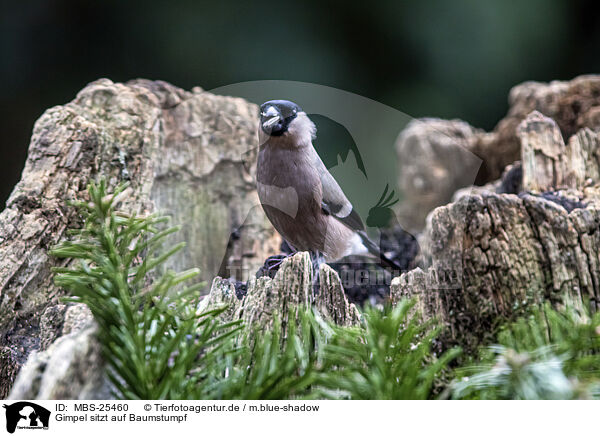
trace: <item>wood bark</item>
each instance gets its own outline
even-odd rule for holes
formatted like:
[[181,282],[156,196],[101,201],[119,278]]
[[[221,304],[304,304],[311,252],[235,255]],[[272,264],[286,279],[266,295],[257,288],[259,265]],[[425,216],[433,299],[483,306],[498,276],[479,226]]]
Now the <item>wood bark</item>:
[[139,213],[158,212],[172,216],[173,223],[182,225],[183,231],[169,242],[188,241],[188,248],[168,265],[178,271],[200,265],[204,281],[209,283],[218,272],[225,278],[215,277],[203,307],[228,302],[230,319],[242,318],[248,325],[270,326],[275,312],[287,317],[287,309],[299,304],[314,305],[326,316],[342,325],[355,325],[359,320],[358,310],[347,301],[337,274],[327,266],[320,268],[321,292],[313,297],[312,265],[308,253],[300,253],[286,260],[274,278],[250,279],[246,296],[241,301],[235,296],[236,280],[252,278],[267,256],[279,252],[280,238],[264,216],[255,191],[255,132],[257,108],[244,100],[217,96],[198,90],[187,92],[165,83],[140,80],[118,85],[104,79],[90,84],[69,104],[50,109],[36,124],[23,177],[0,217],[0,251],[4,256],[0,265],[1,301],[0,395],[7,395],[21,366],[27,360],[11,394],[12,399],[101,399],[110,397],[99,346],[94,336],[95,328],[91,314],[82,305],[60,304],[61,291],[53,285],[50,270],[57,262],[46,254],[49,248],[65,237],[66,229],[82,224],[66,201],[86,199],[86,184],[99,176],[107,178],[112,186],[123,180],[131,182],[133,193],[123,207]]
[[250,280],[247,285],[246,295],[242,297],[236,294],[235,285],[229,280],[218,277],[214,279],[210,293],[201,306],[204,309],[222,305],[228,305],[228,310],[222,317],[227,321],[242,319],[249,328],[256,326],[269,329],[277,315],[283,319],[283,326],[287,323],[289,309],[299,306],[309,307],[314,306],[324,316],[339,325],[348,326],[357,325],[361,318],[355,305],[348,302],[337,273],[325,264],[321,264],[319,272],[319,290],[315,295],[313,287],[313,267],[308,253],[300,252],[285,259],[273,279],[266,277]]
[[[587,75],[578,77],[570,81],[554,81],[549,83],[527,82],[515,86],[509,93],[509,113],[489,132],[474,128],[460,120],[443,120],[426,118],[413,121],[399,137],[396,146],[399,175],[399,186],[404,198],[397,211],[405,229],[414,232],[424,230],[425,218],[436,207],[445,205],[451,200],[454,190],[474,184],[481,185],[497,181],[509,165],[520,159],[522,138],[518,127],[533,110],[555,121],[558,134],[565,142],[580,131],[596,131],[600,129],[600,75]],[[475,163],[481,166],[471,175],[472,167]],[[480,158],[480,162],[473,162],[473,156]]]
[[442,337],[442,346],[461,345],[470,351],[494,337],[496,326],[524,312],[526,307],[548,301],[558,305],[596,303],[600,297],[600,190],[598,183],[598,134],[588,129],[581,130],[565,144],[554,121],[534,111],[520,126],[519,134],[522,141],[523,183],[525,190],[518,195],[497,193],[479,189],[471,195],[463,195],[454,203],[435,209],[429,217],[425,234],[421,241],[423,267],[404,274],[392,281],[391,294],[393,301],[405,297],[417,297],[420,307],[429,318],[439,318],[446,328]]
[[[50,269],[57,262],[47,256],[47,249],[62,239],[68,228],[82,224],[66,201],[84,199],[87,182],[101,175],[114,184],[128,179],[134,191],[125,207],[138,212],[157,211],[172,214],[174,222],[185,226],[178,238],[189,242],[189,249],[170,264],[176,270],[200,266],[205,281],[213,283],[203,307],[228,303],[227,319],[242,319],[249,325],[271,326],[274,312],[286,316],[293,305],[312,305],[340,325],[355,325],[361,321],[357,309],[347,301],[337,274],[325,265],[320,268],[320,293],[313,294],[310,258],[302,252],[286,260],[274,278],[250,279],[243,299],[235,293],[240,284],[226,277],[248,278],[267,256],[276,252],[280,241],[259,208],[254,187],[254,129],[258,108],[240,99],[215,96],[198,89],[188,93],[163,82],[136,81],[118,85],[104,79],[87,86],[72,103],[48,110],[36,124],[23,177],[0,216],[0,395],[5,397],[22,362],[31,355],[17,391],[36,399],[45,396],[102,397],[102,381],[69,391],[64,384],[72,372],[46,372],[61,368],[52,355],[74,355],[69,368],[95,367],[98,354],[85,313],[75,316],[77,309],[59,302],[61,291],[52,284]],[[600,77],[586,76],[568,82],[526,83],[512,89],[510,112],[492,133],[478,131],[456,121],[440,123],[447,130],[433,148],[430,134],[441,135],[427,121],[417,134],[424,161],[415,176],[431,171],[432,156],[424,152],[435,149],[436,168],[444,170],[444,177],[466,183],[457,172],[462,146],[484,159],[487,186],[461,190],[455,201],[432,210],[421,238],[421,266],[392,280],[391,301],[415,296],[426,318],[438,318],[444,326],[439,348],[462,344],[468,354],[494,337],[496,326],[543,302],[595,305],[600,297],[600,151]],[[511,161],[520,158],[522,163],[507,170],[501,181],[494,181]],[[452,197],[446,190],[443,197],[426,206],[431,209]],[[427,212],[419,211],[422,223]]]
[[169,266],[176,270],[199,267],[204,281],[209,283],[220,268],[228,273],[230,265],[250,275],[261,265],[265,257],[277,251],[280,239],[260,210],[254,184],[254,161],[257,149],[255,134],[258,108],[242,99],[212,95],[199,89],[188,92],[163,82],[138,80],[123,84],[101,79],[85,87],[72,102],[47,110],[35,125],[23,174],[0,216],[0,397],[6,396],[21,365],[32,351],[46,348],[61,334],[66,308],[58,301],[63,292],[52,284],[51,268],[60,263],[48,256],[48,250],[66,236],[67,229],[82,224],[68,201],[85,200],[87,184],[101,176],[113,186],[122,181],[130,182],[133,192],[123,207],[138,213],[158,212],[171,215],[173,223],[183,225],[183,230],[170,241],[187,240],[187,249],[174,258]]
[[565,141],[580,130],[586,127],[593,130],[600,128],[600,75],[583,75],[568,81],[554,81],[547,83],[530,81],[517,85],[511,89],[508,100],[509,108],[507,115],[497,124],[493,131],[478,136],[469,149],[484,161],[476,183],[481,184],[495,180],[501,175],[505,167],[519,158],[521,153],[521,141],[517,132],[519,124],[535,109],[542,114],[555,120]]

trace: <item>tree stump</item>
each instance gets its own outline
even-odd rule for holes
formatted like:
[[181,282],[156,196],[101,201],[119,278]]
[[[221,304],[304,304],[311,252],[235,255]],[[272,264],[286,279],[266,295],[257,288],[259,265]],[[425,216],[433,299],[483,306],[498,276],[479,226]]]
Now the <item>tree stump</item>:
[[[113,187],[122,180],[131,183],[132,193],[122,207],[129,211],[144,214],[155,212],[171,215],[173,224],[182,224],[182,231],[169,241],[174,244],[182,240],[188,242],[187,248],[174,257],[169,266],[177,271],[199,266],[203,282],[210,283],[217,274],[225,277],[215,279],[205,306],[217,300],[231,303],[230,311],[239,310],[241,304],[231,291],[236,280],[252,277],[268,256],[279,252],[281,240],[262,212],[255,189],[256,130],[258,107],[241,99],[213,95],[198,89],[187,92],[166,83],[137,80],[122,85],[103,79],[86,86],[73,102],[48,110],[36,123],[23,176],[0,217],[0,398],[7,396],[22,365],[27,361],[10,398],[46,399],[89,398],[110,398],[99,348],[94,336],[95,326],[86,306],[60,303],[61,290],[54,286],[50,269],[59,262],[48,256],[48,250],[66,236],[66,230],[83,224],[67,201],[85,200],[88,182],[98,177],[106,178]],[[247,296],[243,301],[244,319],[250,325],[260,322],[268,326],[275,311],[287,316],[286,309],[296,304],[312,304],[343,326],[358,323],[358,311],[346,300],[337,274],[327,266],[321,268],[321,294],[312,297],[312,266],[307,253],[300,253],[286,261],[273,280],[266,278],[250,280]],[[83,383],[71,383],[72,377]]]
[[[253,274],[267,256],[278,252],[280,240],[261,211],[254,187],[255,131],[257,108],[244,100],[217,96],[195,89],[189,93],[166,83],[140,80],[118,85],[105,79],[90,84],[69,104],[50,109],[36,122],[24,174],[0,216],[0,394],[6,396],[21,365],[30,356],[12,398],[22,395],[32,398],[106,398],[103,378],[67,387],[71,374],[83,374],[82,368],[102,368],[89,314],[84,308],[59,303],[61,291],[53,285],[50,268],[58,263],[47,255],[48,249],[63,238],[67,229],[82,224],[68,200],[85,200],[87,182],[101,175],[114,185],[123,180],[130,181],[133,192],[124,206],[131,211],[168,213],[185,228],[176,240],[187,240],[189,249],[171,261],[174,270],[201,267],[203,280],[213,284],[202,308],[228,302],[227,320],[242,319],[249,325],[270,326],[275,312],[285,317],[293,305],[311,305],[340,325],[355,325],[361,320],[357,308],[347,302],[338,275],[327,266],[320,268],[320,292],[313,294],[310,258],[302,252],[286,260],[274,278],[250,279],[243,297],[235,278],[244,280]],[[600,153],[598,133],[600,126],[600,78],[585,75],[570,82],[528,83],[513,88],[509,113],[492,133],[481,132],[459,122],[436,122],[484,161],[488,186],[461,190],[455,201],[431,211],[421,240],[421,266],[392,280],[391,301],[415,296],[426,318],[439,318],[446,328],[440,338],[440,349],[459,344],[469,352],[492,338],[496,326],[524,312],[527,307],[547,300],[555,304],[593,302],[600,298]],[[430,125],[416,132],[426,158],[429,133],[440,134]],[[453,141],[439,137],[440,155],[453,148]],[[521,165],[515,164],[497,181],[506,166],[521,157]],[[466,184],[453,166],[450,178]],[[444,190],[442,202],[453,197]]]
[[284,326],[287,322],[288,310],[296,306],[309,307],[313,305],[327,318],[339,325],[348,326],[357,325],[360,320],[360,315],[355,305],[348,302],[339,277],[335,271],[325,264],[320,265],[319,276],[319,291],[315,294],[313,288],[313,269],[309,253],[300,252],[285,259],[273,279],[266,277],[251,279],[248,283],[245,295],[240,295],[236,292],[235,285],[229,280],[218,277],[214,279],[210,293],[201,306],[201,310],[222,305],[228,305],[228,310],[222,315],[225,321],[243,320],[247,327],[258,326],[269,329],[276,314],[284,319]]
[[568,303],[583,304],[589,300],[594,306],[600,297],[600,189],[598,174],[598,134],[586,128],[579,131],[565,145],[555,122],[534,111],[519,125],[522,155],[523,191],[518,195],[496,193],[484,190],[472,195],[462,195],[456,202],[435,209],[428,218],[428,225],[421,243],[424,268],[411,271],[392,281],[391,294],[393,301],[405,297],[417,297],[420,307],[427,317],[440,319],[446,328],[441,339],[443,347],[462,345],[469,352],[492,338],[496,326],[522,313],[527,306],[549,301],[557,305]]
[[256,106],[241,99],[213,95],[198,89],[188,92],[166,83],[137,80],[123,84],[101,79],[85,87],[72,102],[47,110],[35,125],[22,178],[12,193],[0,218],[0,398],[6,396],[20,367],[32,351],[46,349],[62,332],[65,309],[58,301],[63,292],[54,286],[50,269],[60,263],[48,255],[48,250],[63,238],[67,229],[82,224],[68,201],[85,200],[87,184],[101,175],[112,185],[128,180],[133,192],[124,205],[124,209],[143,214],[154,212],[171,215],[173,223],[182,225],[183,229],[170,242],[188,241],[187,249],[172,260],[170,266],[177,271],[199,266],[204,281],[209,283],[220,269],[227,272],[232,268],[251,274],[262,265],[264,258],[278,250],[280,239],[258,206],[254,177],[257,140],[255,133],[258,111]]
[[518,85],[511,89],[509,97],[509,111],[493,130],[488,132],[473,128],[464,121],[425,118],[412,121],[399,137],[396,146],[399,175],[399,187],[405,199],[397,208],[404,227],[411,232],[421,231],[425,226],[425,217],[436,207],[448,204],[455,190],[473,184],[481,185],[497,181],[508,166],[520,158],[522,138],[518,127],[532,111],[538,111],[541,115],[551,118],[558,127],[558,132],[565,141],[581,131],[596,131],[600,129],[600,75],[584,75],[569,81],[554,81],[549,83],[527,82]]

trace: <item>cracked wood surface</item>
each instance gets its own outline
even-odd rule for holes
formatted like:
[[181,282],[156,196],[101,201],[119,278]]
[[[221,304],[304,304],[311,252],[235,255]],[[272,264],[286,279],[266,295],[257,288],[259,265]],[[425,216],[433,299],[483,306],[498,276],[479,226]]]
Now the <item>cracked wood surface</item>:
[[278,314],[286,326],[289,309],[298,306],[313,306],[325,317],[339,325],[348,326],[357,325],[360,321],[360,315],[354,304],[348,302],[337,273],[326,264],[321,264],[319,272],[319,293],[313,294],[313,268],[308,252],[300,252],[285,259],[273,279],[266,276],[248,281],[246,294],[242,297],[236,295],[235,285],[229,280],[217,276],[213,281],[210,293],[202,302],[201,310],[225,304],[229,305],[229,309],[222,315],[224,320],[231,321],[242,319],[247,327],[259,326],[266,329],[273,325],[274,316]]
[[40,322],[45,312],[58,304],[62,292],[53,285],[50,269],[59,263],[47,255],[48,249],[64,238],[67,228],[82,224],[68,201],[85,199],[87,184],[102,175],[113,186],[122,181],[129,181],[134,192],[124,205],[125,209],[141,213],[156,212],[171,215],[173,224],[182,224],[183,230],[170,241],[186,240],[188,249],[172,259],[169,266],[177,270],[199,267],[205,282],[209,283],[220,268],[228,271],[231,264],[249,274],[260,267],[264,258],[277,251],[280,240],[260,210],[254,184],[255,130],[258,108],[242,99],[218,96],[196,89],[188,92],[161,81],[136,80],[123,84],[101,79],[85,87],[72,102],[46,110],[35,125],[23,174],[0,217],[0,397],[6,396],[18,369],[31,351],[47,347],[60,332],[61,319],[44,327]]
[[[566,140],[585,131],[592,132],[600,130],[600,75],[583,75],[568,81],[554,81],[547,83],[528,81],[513,87],[510,92],[508,112],[492,131],[486,132],[475,128],[460,120],[443,120],[427,118],[414,120],[399,137],[396,146],[399,174],[399,187],[404,197],[397,209],[405,229],[414,233],[424,229],[426,216],[436,207],[447,204],[452,199],[452,193],[458,189],[475,183],[479,185],[496,181],[500,178],[506,167],[520,158],[522,139],[518,127],[533,110],[555,121],[557,134]],[[473,161],[474,156],[480,158],[481,162]],[[472,174],[473,165],[477,166]]]
[[461,196],[456,202],[437,208],[431,213],[421,245],[424,269],[416,269],[394,279],[391,288],[392,300],[415,296],[427,317],[440,319],[446,328],[441,339],[444,347],[459,343],[469,351],[493,338],[495,327],[522,313],[527,306],[549,301],[557,305],[569,303],[579,305],[589,301],[595,306],[600,296],[600,187],[598,183],[598,134],[587,128],[578,131],[565,146],[555,121],[534,111],[520,126],[519,134],[522,141],[523,185],[525,190],[518,195],[498,194],[484,190],[475,190],[476,194]]

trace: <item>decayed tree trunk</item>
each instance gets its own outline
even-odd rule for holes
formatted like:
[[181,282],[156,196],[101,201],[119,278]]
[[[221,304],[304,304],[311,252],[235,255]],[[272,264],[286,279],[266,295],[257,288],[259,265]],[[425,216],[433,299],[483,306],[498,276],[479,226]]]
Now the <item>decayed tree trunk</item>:
[[87,183],[101,175],[113,185],[128,180],[134,192],[123,207],[140,213],[157,212],[172,215],[174,224],[182,224],[183,230],[175,238],[189,242],[187,249],[173,260],[170,266],[177,270],[199,266],[204,281],[209,283],[219,270],[229,271],[229,265],[252,274],[261,265],[265,257],[277,251],[280,240],[259,208],[254,182],[256,106],[241,99],[213,95],[198,89],[187,92],[166,83],[141,80],[121,84],[102,79],[89,85],[70,103],[50,109],[36,122],[22,179],[15,188],[0,216],[0,399],[6,396],[21,365],[32,351],[47,348],[62,332],[67,306],[58,303],[62,292],[53,285],[50,269],[58,263],[48,256],[48,249],[63,238],[67,229],[82,224],[68,201],[85,199]]
[[594,304],[600,297],[600,193],[598,174],[600,150],[598,134],[587,128],[580,130],[565,144],[555,121],[533,111],[519,126],[524,191],[517,195],[497,193],[478,188],[473,195],[462,195],[458,201],[432,211],[422,244],[425,270],[415,269],[392,281],[391,293],[393,301],[406,296],[416,296],[426,316],[439,318],[446,327],[442,341],[444,346],[458,344],[470,351],[493,336],[496,325],[519,314],[529,305],[549,301],[558,304],[581,304],[589,300]]
[[326,317],[339,325],[347,326],[358,325],[361,316],[354,304],[348,302],[337,273],[326,264],[321,264],[319,272],[319,290],[315,295],[313,285],[313,267],[308,252],[300,252],[284,260],[274,278],[264,277],[249,280],[244,296],[238,294],[232,281],[218,277],[214,279],[210,294],[202,303],[204,308],[228,305],[228,309],[223,316],[227,321],[242,319],[248,327],[258,326],[268,329],[272,324],[275,316],[280,316],[286,324],[289,309],[295,306],[314,306]]
[[[583,129],[598,131],[600,127],[600,75],[588,75],[578,77],[570,81],[554,81],[549,83],[527,82],[515,86],[509,93],[509,112],[490,133],[472,127],[462,120],[442,120],[426,118],[413,121],[399,137],[396,145],[399,173],[399,187],[404,199],[398,206],[398,213],[404,228],[412,232],[424,230],[426,215],[436,207],[448,204],[455,190],[475,183],[480,184],[493,182],[499,179],[508,165],[520,158],[522,139],[518,133],[519,124],[534,110],[555,120],[565,141]],[[472,160],[476,155],[482,162]],[[472,165],[476,165],[474,174]]]
[[268,326],[275,311],[287,316],[287,308],[299,304],[313,304],[324,314],[342,325],[356,324],[359,318],[357,310],[345,297],[337,274],[327,266],[321,268],[321,293],[313,297],[312,266],[307,253],[301,253],[285,261],[275,278],[252,279],[248,284],[246,297],[240,301],[235,294],[236,282],[233,278],[245,280],[252,277],[268,256],[279,252],[281,240],[262,212],[255,189],[255,176],[257,107],[241,99],[213,95],[198,89],[187,92],[166,83],[141,80],[118,84],[103,79],[89,85],[69,104],[50,109],[36,123],[23,176],[0,216],[0,396],[5,398],[19,372],[11,399],[108,398],[109,392],[91,315],[85,305],[60,304],[61,290],[53,286],[50,268],[58,263],[47,255],[48,249],[63,238],[67,229],[82,224],[67,201],[85,199],[88,182],[98,177],[106,178],[113,186],[122,181],[129,181],[133,191],[123,208],[140,213],[158,212],[172,216],[173,224],[182,224],[182,230],[170,242],[187,241],[187,248],[172,260],[169,266],[178,271],[199,266],[206,289],[217,275],[204,307],[220,301],[229,302],[231,318],[243,307],[244,319],[250,326],[259,321]]
[[[101,378],[70,386],[69,380],[78,368],[102,368],[86,309],[57,303],[61,291],[52,285],[50,269],[57,261],[48,258],[47,249],[63,237],[67,228],[81,224],[65,201],[85,198],[87,181],[102,174],[113,184],[129,179],[134,192],[125,207],[140,212],[161,211],[185,226],[179,238],[188,241],[190,248],[170,265],[177,270],[199,266],[207,283],[217,274],[226,277],[245,272],[244,281],[281,242],[258,207],[254,184],[256,107],[240,99],[220,97],[197,90],[189,93],[162,82],[136,81],[118,85],[102,79],[86,87],[72,103],[48,110],[36,124],[24,175],[0,217],[0,395],[6,395],[21,364],[32,350],[47,350],[31,354],[12,398],[96,398],[105,396]],[[521,313],[526,306],[548,301],[558,304],[596,301],[600,296],[600,137],[600,78],[583,76],[570,82],[526,83],[512,89],[510,114],[489,134],[455,122],[428,121],[400,139],[399,148],[418,144],[424,152],[433,150],[437,168],[444,168],[444,160],[460,161],[456,143],[485,160],[487,182],[499,176],[506,164],[521,156],[522,163],[507,171],[502,180],[455,194],[456,201],[433,210],[420,241],[422,266],[392,280],[391,298],[416,297],[425,316],[440,319],[445,326],[440,343],[442,348],[460,343],[468,352],[492,337],[494,326]],[[345,299],[338,275],[325,265],[320,268],[320,293],[313,295],[310,260],[303,252],[286,260],[274,278],[250,279],[245,297],[238,299],[235,282],[217,277],[204,304],[230,303],[227,319],[243,319],[248,324],[269,325],[275,312],[285,316],[291,305],[312,304],[340,325],[355,325],[359,320],[358,310]],[[419,229],[427,208],[449,200],[447,191],[420,209],[413,219]],[[431,169],[430,154],[424,153],[427,163],[405,180],[414,181]],[[449,179],[459,187],[465,182],[458,174],[461,165],[452,166]],[[429,143],[432,131],[437,136],[435,148]],[[70,355],[66,368],[62,358]]]

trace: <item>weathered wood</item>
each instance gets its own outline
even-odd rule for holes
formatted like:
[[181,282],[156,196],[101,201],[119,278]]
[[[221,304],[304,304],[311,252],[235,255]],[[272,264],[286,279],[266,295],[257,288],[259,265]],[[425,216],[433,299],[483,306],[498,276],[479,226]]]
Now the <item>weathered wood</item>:
[[[0,217],[0,339],[0,394],[5,394],[19,366],[31,351],[48,347],[48,352],[32,354],[18,391],[34,397],[67,395],[80,398],[101,394],[103,383],[66,390],[67,370],[51,377],[46,368],[61,369],[53,355],[71,356],[78,350],[92,350],[68,359],[68,368],[95,367],[94,337],[84,323],[64,322],[76,309],[58,303],[59,290],[52,286],[49,268],[56,262],[46,256],[47,248],[61,239],[67,228],[80,222],[64,200],[85,198],[86,182],[101,174],[114,184],[121,180],[131,180],[133,193],[125,207],[144,213],[157,210],[172,214],[175,222],[185,224],[181,238],[189,242],[192,250],[172,261],[175,270],[200,265],[206,281],[235,267],[249,275],[280,242],[257,205],[254,189],[253,140],[256,108],[243,100],[216,96],[197,90],[188,93],[162,82],[135,81],[124,85],[101,80],[85,88],[72,103],[50,110],[37,122],[24,175]],[[415,295],[426,318],[439,318],[446,327],[441,337],[441,348],[458,343],[470,351],[493,336],[494,326],[519,314],[529,305],[550,301],[558,305],[600,299],[600,156],[598,132],[600,128],[600,78],[590,76],[548,84],[527,83],[512,89],[510,112],[492,133],[484,133],[459,122],[426,121],[416,133],[422,161],[407,182],[425,173],[438,183],[460,181],[427,207],[448,201],[454,189],[464,183],[463,147],[484,159],[486,187],[456,195],[456,201],[433,210],[421,240],[421,266],[393,280],[391,290],[392,301]],[[360,321],[357,309],[347,301],[338,277],[327,265],[320,268],[320,292],[314,295],[310,260],[305,252],[287,259],[274,278],[250,279],[245,296],[239,300],[234,281],[216,277],[202,307],[230,303],[225,319],[242,319],[250,326],[270,327],[277,312],[285,319],[291,306],[312,304],[325,316],[342,325],[355,325]],[[502,181],[494,182],[508,164],[521,157],[523,163],[507,172]],[[427,210],[418,210],[423,224]],[[46,379],[45,388],[35,382]],[[448,131],[441,134],[435,123]]]
[[[521,158],[521,139],[518,134],[519,125],[533,110],[553,119],[558,127],[558,133],[566,140],[582,129],[600,131],[600,75],[588,75],[578,77],[570,81],[554,81],[549,83],[525,82],[512,88],[509,98],[509,112],[490,133],[476,129],[459,120],[418,119],[409,124],[398,140],[396,145],[399,173],[399,187],[404,197],[398,211],[403,227],[413,232],[422,230],[425,225],[425,217],[436,207],[446,204],[456,189],[475,184],[480,185],[498,180],[508,165]],[[481,159],[481,167],[476,178],[470,174],[473,159],[460,160],[472,155]]]
[[521,141],[517,134],[518,125],[533,111],[537,110],[542,114],[555,120],[564,139],[569,138],[582,128],[588,128],[594,130],[600,129],[600,75],[583,75],[568,81],[553,81],[548,83],[529,81],[518,85],[512,88],[509,95],[509,110],[507,114],[497,125],[492,132],[479,136],[470,149],[474,153],[482,159],[484,164],[477,181],[483,183],[495,180],[499,177],[506,165],[511,163],[519,158]]
[[570,188],[581,189],[600,180],[600,151],[597,134],[588,128],[584,128],[571,137],[566,145],[554,120],[534,111],[520,124],[518,132],[522,145],[523,162],[528,163],[523,169],[523,189],[540,192],[563,188]]
[[320,265],[319,276],[320,284],[318,294],[314,295],[312,275],[312,264],[308,253],[300,252],[284,260],[280,268],[273,279],[266,277],[250,280],[247,285],[246,295],[239,299],[236,293],[234,284],[229,280],[218,277],[214,279],[210,293],[203,301],[200,310],[225,304],[229,305],[229,309],[222,317],[228,321],[241,319],[250,328],[257,326],[268,328],[272,325],[275,315],[280,316],[286,325],[289,308],[301,306],[313,306],[320,311],[323,316],[339,324],[348,326],[359,324],[360,314],[354,304],[349,303],[345,295],[338,274],[325,264]]
[[463,195],[455,202],[434,210],[428,220],[428,226],[421,242],[424,271],[419,269],[408,272],[392,282],[391,292],[393,301],[408,296],[416,296],[426,316],[439,318],[447,328],[442,339],[444,346],[460,344],[470,351],[493,336],[495,326],[521,313],[526,306],[547,301],[560,305],[568,301],[579,305],[588,299],[594,304],[600,297],[600,180],[588,177],[597,175],[597,163],[586,158],[599,152],[597,134],[588,129],[581,130],[565,147],[554,121],[535,112],[521,126],[524,189],[536,189],[539,193],[498,194],[483,190],[477,194]]
[[567,162],[569,155],[566,150],[564,142],[557,124],[551,118],[543,116],[540,112],[534,111],[518,126],[518,134],[522,143],[523,181],[524,189],[533,191],[542,192],[557,188],[564,188],[575,187],[575,183],[570,176],[566,166],[571,162]]
[[436,207],[447,204],[456,190],[474,183],[481,163],[480,159],[469,150],[472,142],[483,132],[460,120],[445,120],[425,118],[411,121],[400,135],[396,144],[396,151],[398,163],[398,185],[401,191],[402,199],[397,208],[399,222],[407,231],[416,232],[423,229],[427,214]]
[[110,384],[105,374],[101,348],[95,337],[97,327],[92,325],[80,331],[78,330],[60,337],[45,350],[32,352],[23,368],[19,373],[9,397],[14,400],[31,399],[80,399],[84,400],[97,399],[112,399],[112,393]]
[[188,92],[163,82],[138,80],[123,84],[101,79],[85,87],[71,103],[50,109],[36,122],[22,179],[15,188],[0,216],[0,367],[0,398],[6,395],[16,372],[31,351],[47,347],[56,338],[62,323],[59,301],[62,292],[53,285],[50,268],[59,263],[48,256],[48,249],[63,238],[67,229],[82,224],[68,201],[85,199],[87,184],[101,175],[113,186],[122,181],[129,181],[133,192],[122,207],[140,213],[157,212],[172,215],[174,224],[183,225],[182,232],[170,241],[185,240],[189,247],[169,263],[176,271],[198,266],[207,284],[220,269],[234,264],[247,274],[252,274],[280,243],[280,239],[260,210],[254,184],[255,132],[258,110],[256,106],[238,98],[216,96],[198,89]]

